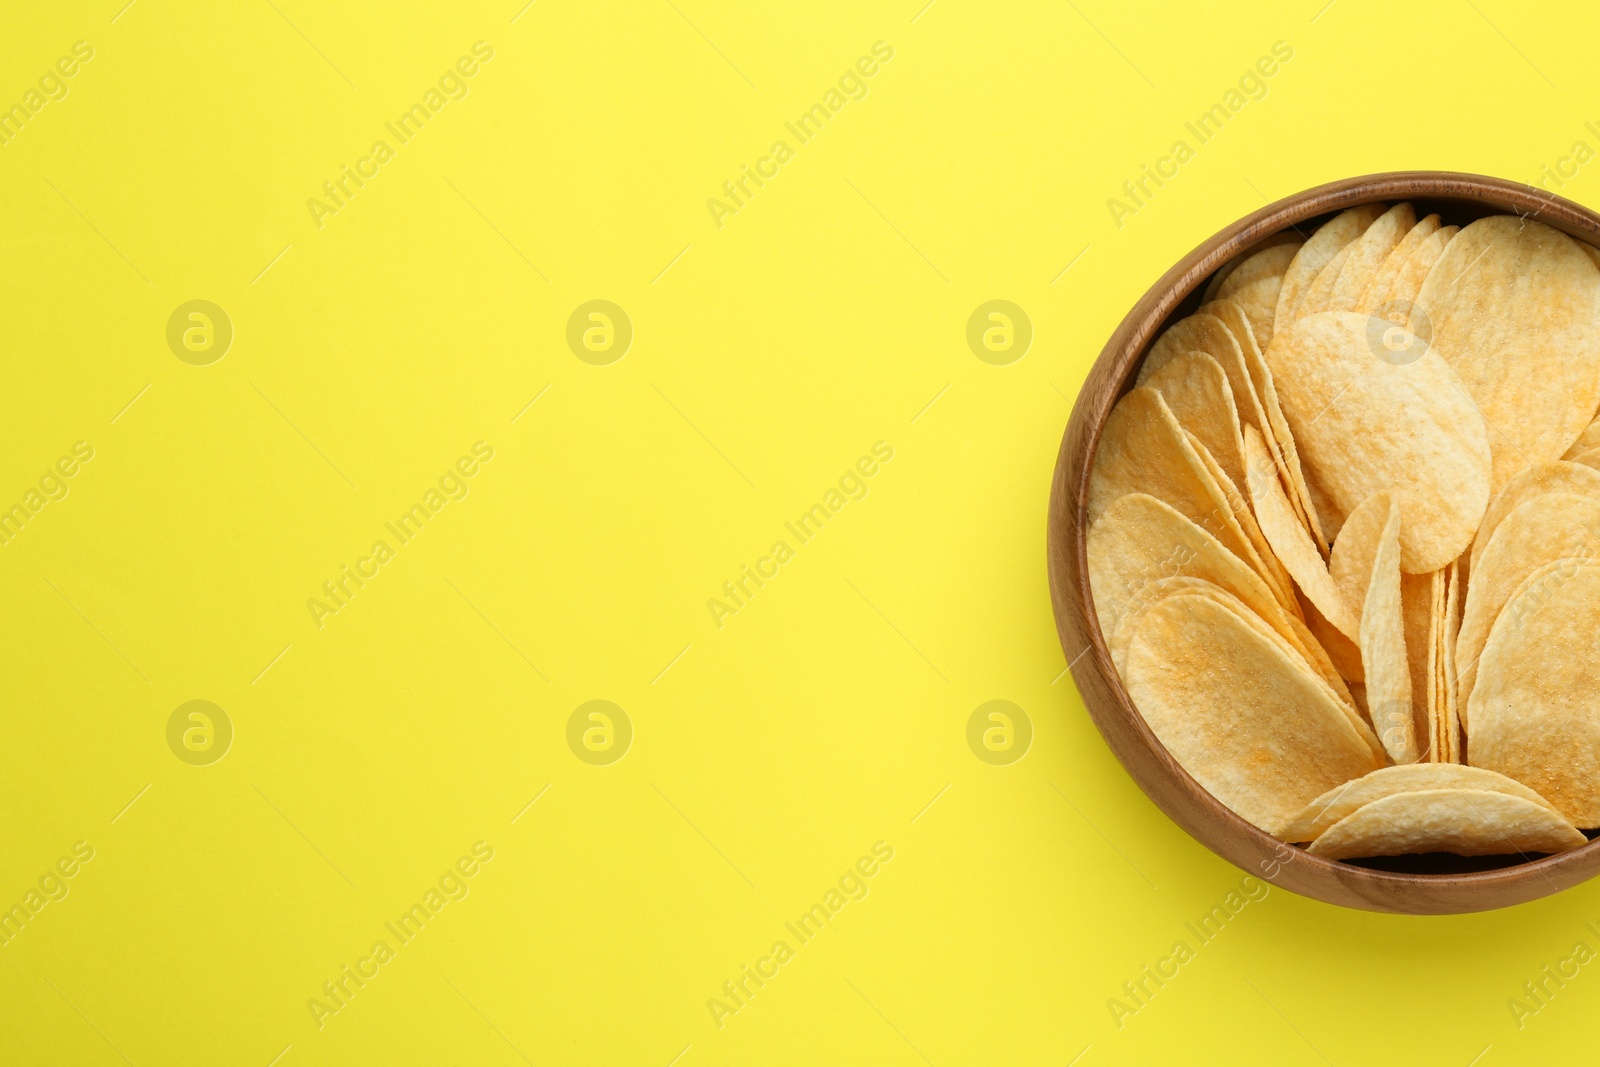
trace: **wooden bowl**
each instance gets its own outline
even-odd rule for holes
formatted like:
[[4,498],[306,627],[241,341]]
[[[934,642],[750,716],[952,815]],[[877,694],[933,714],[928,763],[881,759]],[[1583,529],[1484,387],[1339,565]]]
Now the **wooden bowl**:
[[1287,197],[1221,230],[1167,271],[1136,304],[1107,342],[1081,389],[1063,439],[1053,479],[1048,522],[1048,567],[1053,608],[1062,645],[1084,703],[1114,754],[1157,806],[1206,847],[1245,871],[1300,894],[1334,904],[1377,911],[1425,914],[1474,912],[1526,902],[1578,884],[1600,872],[1600,839],[1563,854],[1526,862],[1504,859],[1485,863],[1434,856],[1402,857],[1369,867],[1328,861],[1286,844],[1251,825],[1209,794],[1168,753],[1130,700],[1115,669],[1092,602],[1086,562],[1086,513],[1090,473],[1102,429],[1115,402],[1132,387],[1140,361],[1166,324],[1193,311],[1205,281],[1238,252],[1291,225],[1309,234],[1324,216],[1364,202],[1409,200],[1421,216],[1437,211],[1446,223],[1464,224],[1484,215],[1506,213],[1529,217],[1600,246],[1600,215],[1540,189],[1496,178],[1447,172],[1415,171],[1373,175],[1334,182]]

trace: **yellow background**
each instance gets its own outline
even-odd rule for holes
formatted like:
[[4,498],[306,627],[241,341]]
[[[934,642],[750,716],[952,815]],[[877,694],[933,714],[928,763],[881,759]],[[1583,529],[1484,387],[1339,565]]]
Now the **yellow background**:
[[[1543,1063],[1590,1047],[1600,976],[1587,966],[1519,1029],[1506,1002],[1600,922],[1600,883],[1492,915],[1421,919],[1344,911],[1274,890],[1201,947],[1185,929],[1243,877],[1182,834],[1134,788],[1085,717],[1052,626],[1043,567],[1047,483],[1076,389],[1121,314],[1178,256],[1264,201],[1342,176],[1416,166],[1535,179],[1600,120],[1592,6],[1352,1],[1144,10],[1103,0],[997,5],[955,0],[757,6],[708,0],[340,5],[99,0],[19,7],[0,36],[0,103],[18,100],[80,39],[95,55],[0,153],[1,502],[9,508],[79,439],[96,454],[0,553],[4,697],[0,759],[0,905],[18,901],[80,839],[96,854],[0,953],[0,1060],[8,1064],[646,1064],[1322,1062]],[[495,459],[321,629],[306,605],[479,439]],[[306,1005],[479,840],[496,850],[468,886],[319,1030]],[[1120,229],[1105,204],[1281,39],[1294,59]],[[706,605],[879,440],[895,449],[869,485],[720,629]],[[495,57],[321,229],[305,206],[480,39]],[[856,900],[719,1028],[707,1006],[879,840],[895,850]],[[168,716],[194,698],[223,707],[236,733],[220,763],[188,766],[166,744]],[[1021,360],[994,367],[967,349],[967,316],[991,298],[1024,307],[1035,337]],[[635,336],[621,361],[594,367],[567,348],[568,315],[597,297],[625,308]],[[167,348],[167,318],[193,298],[221,305],[236,333],[221,361],[192,367]],[[593,767],[567,747],[568,716],[592,698],[623,707],[635,734],[621,761]],[[1035,736],[1020,762],[987,765],[966,744],[968,716],[994,698],[1023,707]],[[880,40],[895,54],[808,145],[783,130]],[[719,229],[705,202],[782,137],[796,155]],[[1197,956],[1119,1029],[1106,1003],[1182,938]],[[1600,203],[1597,176],[1582,169],[1559,192]]]

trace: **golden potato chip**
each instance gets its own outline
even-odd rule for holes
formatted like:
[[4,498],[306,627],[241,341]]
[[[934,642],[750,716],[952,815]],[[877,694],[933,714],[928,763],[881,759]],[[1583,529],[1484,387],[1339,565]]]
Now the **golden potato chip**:
[[1384,531],[1395,508],[1392,496],[1387,493],[1374,493],[1349,515],[1331,552],[1329,564],[1330,575],[1342,603],[1352,606],[1354,623],[1358,627],[1361,608],[1365,603],[1367,589]]
[[[1446,247],[1460,230],[1456,225],[1441,228],[1421,243],[1415,251],[1400,267],[1383,301],[1370,313],[1377,314],[1379,309],[1387,307],[1395,315],[1403,314],[1408,323],[1423,285]],[[1407,326],[1415,333],[1416,326]]]
[[1594,633],[1600,632],[1600,565],[1566,562],[1545,567],[1522,584],[1496,619],[1478,665],[1477,683],[1464,696],[1469,710],[1467,754],[1472,765],[1502,772],[1534,789],[1578,827],[1600,827],[1600,660],[1593,652]]
[[1199,439],[1235,485],[1243,485],[1246,472],[1241,426],[1231,387],[1220,363],[1203,351],[1181,352],[1140,383],[1161,393],[1180,425]]
[[1594,420],[1580,434],[1576,441],[1561,458],[1569,460],[1580,454],[1600,447],[1600,420]]
[[1561,457],[1593,418],[1600,401],[1600,271],[1569,236],[1534,220],[1496,215],[1473,222],[1452,239],[1424,283],[1412,321],[1419,332],[1424,322],[1431,330],[1431,346],[1455,371],[1489,427],[1493,461],[1491,491],[1497,492],[1512,476],[1530,464]]
[[1368,803],[1324,831],[1307,849],[1310,854],[1333,860],[1439,852],[1467,856],[1553,854],[1585,845],[1588,839],[1558,813],[1534,801],[1502,792],[1465,788],[1443,788],[1396,793]]
[[1348,635],[1358,632],[1354,614],[1340,598],[1325,561],[1302,520],[1295,514],[1264,442],[1253,426],[1244,431],[1248,471],[1247,483],[1258,524],[1271,550],[1307,598],[1315,604],[1323,616]]
[[1593,448],[1580,453],[1573,457],[1571,462],[1595,469],[1600,470],[1600,448]]
[[1291,641],[1236,597],[1215,584],[1204,579],[1181,575],[1156,580],[1144,587],[1118,623],[1115,632],[1107,643],[1119,676],[1126,677],[1127,648],[1144,612],[1167,597],[1175,595],[1198,595],[1208,597],[1239,615],[1251,628],[1271,640],[1293,659],[1311,669],[1328,690],[1349,712],[1353,722],[1364,740],[1370,739],[1375,757],[1385,758],[1381,746],[1360,721],[1353,696],[1336,676],[1330,681],[1325,672],[1307,660],[1301,649],[1307,647],[1304,636],[1300,641]]
[[1092,524],[1112,501],[1129,493],[1149,493],[1165,501],[1215,535],[1222,543],[1275,586],[1271,571],[1239,523],[1223,489],[1187,437],[1160,393],[1148,387],[1137,387],[1117,402],[1106,422],[1095,455],[1088,500],[1088,518]]
[[1222,280],[1215,291],[1208,291],[1205,302],[1230,296],[1245,285],[1267,277],[1282,277],[1303,242],[1291,231],[1285,231],[1293,240],[1258,251]]
[[[1365,231],[1388,207],[1383,204],[1366,204],[1343,211],[1321,227],[1304,244],[1291,262],[1283,277],[1274,319],[1281,327],[1286,327],[1293,321],[1291,314],[1309,286],[1339,251],[1362,235]],[[1261,341],[1265,347],[1269,341]]]
[[1357,249],[1359,238],[1339,250],[1326,265],[1306,287],[1299,301],[1290,311],[1290,320],[1280,319],[1278,325],[1281,329],[1287,322],[1307,315],[1330,310],[1334,289],[1345,264]]
[[[1221,290],[1241,270],[1245,270],[1249,276],[1239,280],[1234,286],[1271,274],[1282,275],[1295,250],[1303,242],[1298,233],[1291,229],[1282,231],[1266,238],[1240,253],[1213,274],[1203,292],[1202,303],[1212,301],[1222,295]],[[1280,265],[1275,258],[1269,261],[1261,257],[1286,244],[1293,247],[1283,255]]]
[[[1301,598],[1306,629],[1325,652],[1339,676],[1352,684],[1352,695],[1356,683],[1365,683],[1358,645],[1329,621],[1308,598]],[[1364,696],[1361,705],[1365,709]]]
[[1310,498],[1306,490],[1306,480],[1297,448],[1281,408],[1272,374],[1257,342],[1252,324],[1236,302],[1226,299],[1215,303],[1215,314],[1235,338],[1242,352],[1242,359],[1266,417],[1266,425],[1258,425],[1288,489],[1291,502],[1324,553],[1329,543],[1311,510]]
[[[1184,317],[1165,329],[1157,338],[1142,362],[1135,385],[1145,385],[1151,375],[1162,369],[1171,360],[1186,352],[1199,351],[1213,356],[1227,369],[1229,352],[1237,346],[1226,326],[1212,314],[1201,312]],[[1240,392],[1236,383],[1230,380],[1230,385],[1234,386],[1236,402]]]
[[1269,344],[1275,329],[1276,311],[1282,284],[1282,275],[1269,275],[1243,285],[1223,298],[1238,306],[1247,319],[1258,344],[1264,346]]
[[1347,697],[1348,693],[1322,646],[1313,639],[1302,622],[1279,604],[1263,578],[1207,532],[1167,504],[1146,494],[1131,494],[1115,501],[1088,530],[1087,554],[1092,596],[1102,632],[1110,640],[1123,616],[1150,596],[1145,587],[1166,577],[1181,576],[1204,578],[1238,598],[1287,640],[1329,687]]
[[1446,789],[1473,789],[1515,796],[1555,811],[1538,793],[1524,785],[1497,772],[1453,764],[1418,763],[1379,768],[1363,777],[1336,787],[1314,800],[1288,824],[1279,836],[1288,841],[1311,842],[1335,824],[1369,803],[1401,793]]
[[1483,419],[1444,360],[1428,347],[1405,346],[1407,362],[1396,364],[1378,354],[1391,351],[1374,338],[1396,328],[1382,320],[1346,312],[1326,312],[1300,319],[1277,335],[1268,358],[1285,415],[1299,448],[1338,511],[1346,515],[1375,492],[1390,492],[1401,509],[1402,570],[1421,574],[1444,567],[1469,546],[1489,497],[1490,452]]
[[1401,594],[1400,549],[1399,543],[1401,520],[1399,508],[1390,501],[1386,520],[1378,539],[1360,616],[1359,641],[1368,707],[1372,725],[1390,758],[1397,763],[1414,763],[1419,755],[1413,721],[1411,683],[1407,656]]
[[1502,519],[1471,574],[1457,649],[1460,694],[1470,700],[1479,666],[1479,657],[1495,621],[1511,596],[1527,576],[1544,564],[1565,559],[1593,559],[1600,556],[1600,500],[1575,494],[1556,492],[1534,496],[1524,501]]
[[1221,468],[1205,446],[1196,436],[1185,431],[1190,446],[1199,457],[1213,484],[1217,486],[1230,509],[1233,517],[1253,550],[1253,557],[1247,560],[1267,582],[1281,605],[1291,611],[1298,611],[1291,579],[1266,540],[1248,501],[1244,497],[1235,483]]
[[1440,216],[1432,214],[1417,222],[1393,248],[1370,278],[1365,288],[1358,296],[1353,306],[1338,306],[1332,310],[1350,310],[1365,314],[1374,314],[1387,301],[1389,291],[1404,264],[1416,251],[1423,242],[1440,228]]
[[1459,696],[1455,652],[1458,637],[1461,606],[1460,562],[1456,561],[1446,569],[1444,597],[1445,611],[1443,630],[1439,644],[1440,665],[1438,672],[1442,705],[1438,711],[1438,720],[1444,733],[1444,742],[1440,747],[1440,762],[1463,764],[1462,739],[1462,725],[1459,712]]
[[1347,247],[1351,250],[1330,290],[1326,305],[1317,310],[1356,311],[1362,297],[1378,272],[1393,251],[1416,226],[1415,211],[1409,203],[1400,203],[1393,206],[1369,226],[1362,236]]
[[1474,572],[1490,538],[1506,515],[1532,497],[1554,492],[1567,492],[1600,500],[1600,472],[1593,467],[1562,461],[1550,461],[1533,465],[1513,477],[1492,501],[1486,511],[1472,545],[1468,569],[1469,576]]
[[1434,703],[1437,688],[1435,652],[1438,637],[1436,626],[1435,584],[1440,582],[1440,571],[1421,575],[1401,574],[1401,594],[1407,662],[1410,670],[1414,732],[1420,751],[1426,739],[1428,760],[1436,761],[1435,750]]
[[1350,717],[1307,668],[1251,628],[1232,611],[1203,596],[1169,596],[1144,613],[1128,647],[1126,684],[1129,696],[1156,737],[1199,784],[1243,818],[1268,832],[1278,830],[1319,794],[1376,768],[1380,763],[1352,725]]

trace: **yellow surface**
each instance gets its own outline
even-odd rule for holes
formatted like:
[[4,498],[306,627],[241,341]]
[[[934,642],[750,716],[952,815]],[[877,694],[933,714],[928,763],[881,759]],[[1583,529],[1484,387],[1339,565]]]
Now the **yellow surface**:
[[[1047,606],[1043,535],[1048,478],[1076,388],[1124,310],[1183,252],[1263,201],[1352,173],[1445,167],[1530,180],[1561,166],[1561,193],[1600,203],[1593,7],[1336,1],[1156,13],[1098,0],[1001,6],[950,0],[786,6],[674,0],[423,5],[105,1],[13,6],[0,39],[0,103],[25,96],[79,40],[94,51],[0,149],[5,385],[0,403],[0,505],[40,505],[0,552],[5,617],[0,904],[45,898],[0,951],[0,1060],[7,1064],[743,1064],[1548,1063],[1593,1046],[1600,883],[1494,915],[1420,920],[1343,911],[1271,890],[1203,942],[1188,929],[1242,880],[1153,809],[1108,753],[1075,696]],[[168,318],[194,299],[222,308],[234,335],[222,359],[196,366],[168,348]],[[624,308],[634,336],[620,361],[582,348],[567,342],[569,316],[591,299]],[[1186,129],[1280,41],[1293,51],[1205,144]],[[810,139],[786,130],[880,42],[893,51]],[[786,530],[863,458],[872,472],[807,544]],[[405,143],[386,130],[466,55],[469,69]],[[1024,309],[1032,346],[1008,364],[1004,320],[967,320],[992,299]],[[1178,171],[1131,213],[1107,205],[1148,164]],[[732,614],[707,608],[747,564],[774,575]],[[437,511],[407,544],[385,528],[445,479]],[[438,911],[404,943],[387,928],[442,882]],[[826,928],[806,942],[788,928],[845,879]],[[741,204],[707,205],[750,166],[770,174]],[[220,762],[221,718],[168,720],[193,699],[220,707],[234,735]],[[338,605],[321,591],[350,565],[377,572]],[[349,165],[370,176],[318,211],[307,205]],[[324,989],[350,966],[371,975],[336,1012]],[[1132,1014],[1107,1005],[1138,979],[1154,994]],[[1511,1011],[1526,981],[1545,982],[1542,1007]],[[570,716],[592,699],[624,709],[606,722]]]

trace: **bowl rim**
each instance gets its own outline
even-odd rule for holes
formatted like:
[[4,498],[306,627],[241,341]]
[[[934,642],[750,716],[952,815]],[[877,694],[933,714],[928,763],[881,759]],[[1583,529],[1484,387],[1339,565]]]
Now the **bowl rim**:
[[1600,214],[1532,185],[1471,173],[1417,170],[1370,174],[1335,181],[1286,196],[1217,231],[1161,275],[1129,310],[1093,363],[1075,399],[1054,468],[1047,525],[1047,566],[1052,606],[1064,655],[1087,710],[1110,748],[1144,793],[1198,842],[1246,872],[1315,900],[1367,910],[1419,914],[1463,913],[1515,905],[1570,888],[1600,872],[1600,838],[1564,853],[1488,871],[1456,873],[1412,873],[1359,867],[1322,859],[1259,830],[1210,794],[1170,755],[1134,706],[1114,668],[1089,589],[1085,538],[1089,472],[1110,407],[1125,393],[1150,344],[1184,301],[1224,264],[1259,240],[1305,221],[1365,202],[1410,200],[1431,204],[1457,203],[1481,215],[1499,212],[1535,219],[1592,244],[1600,244]]

